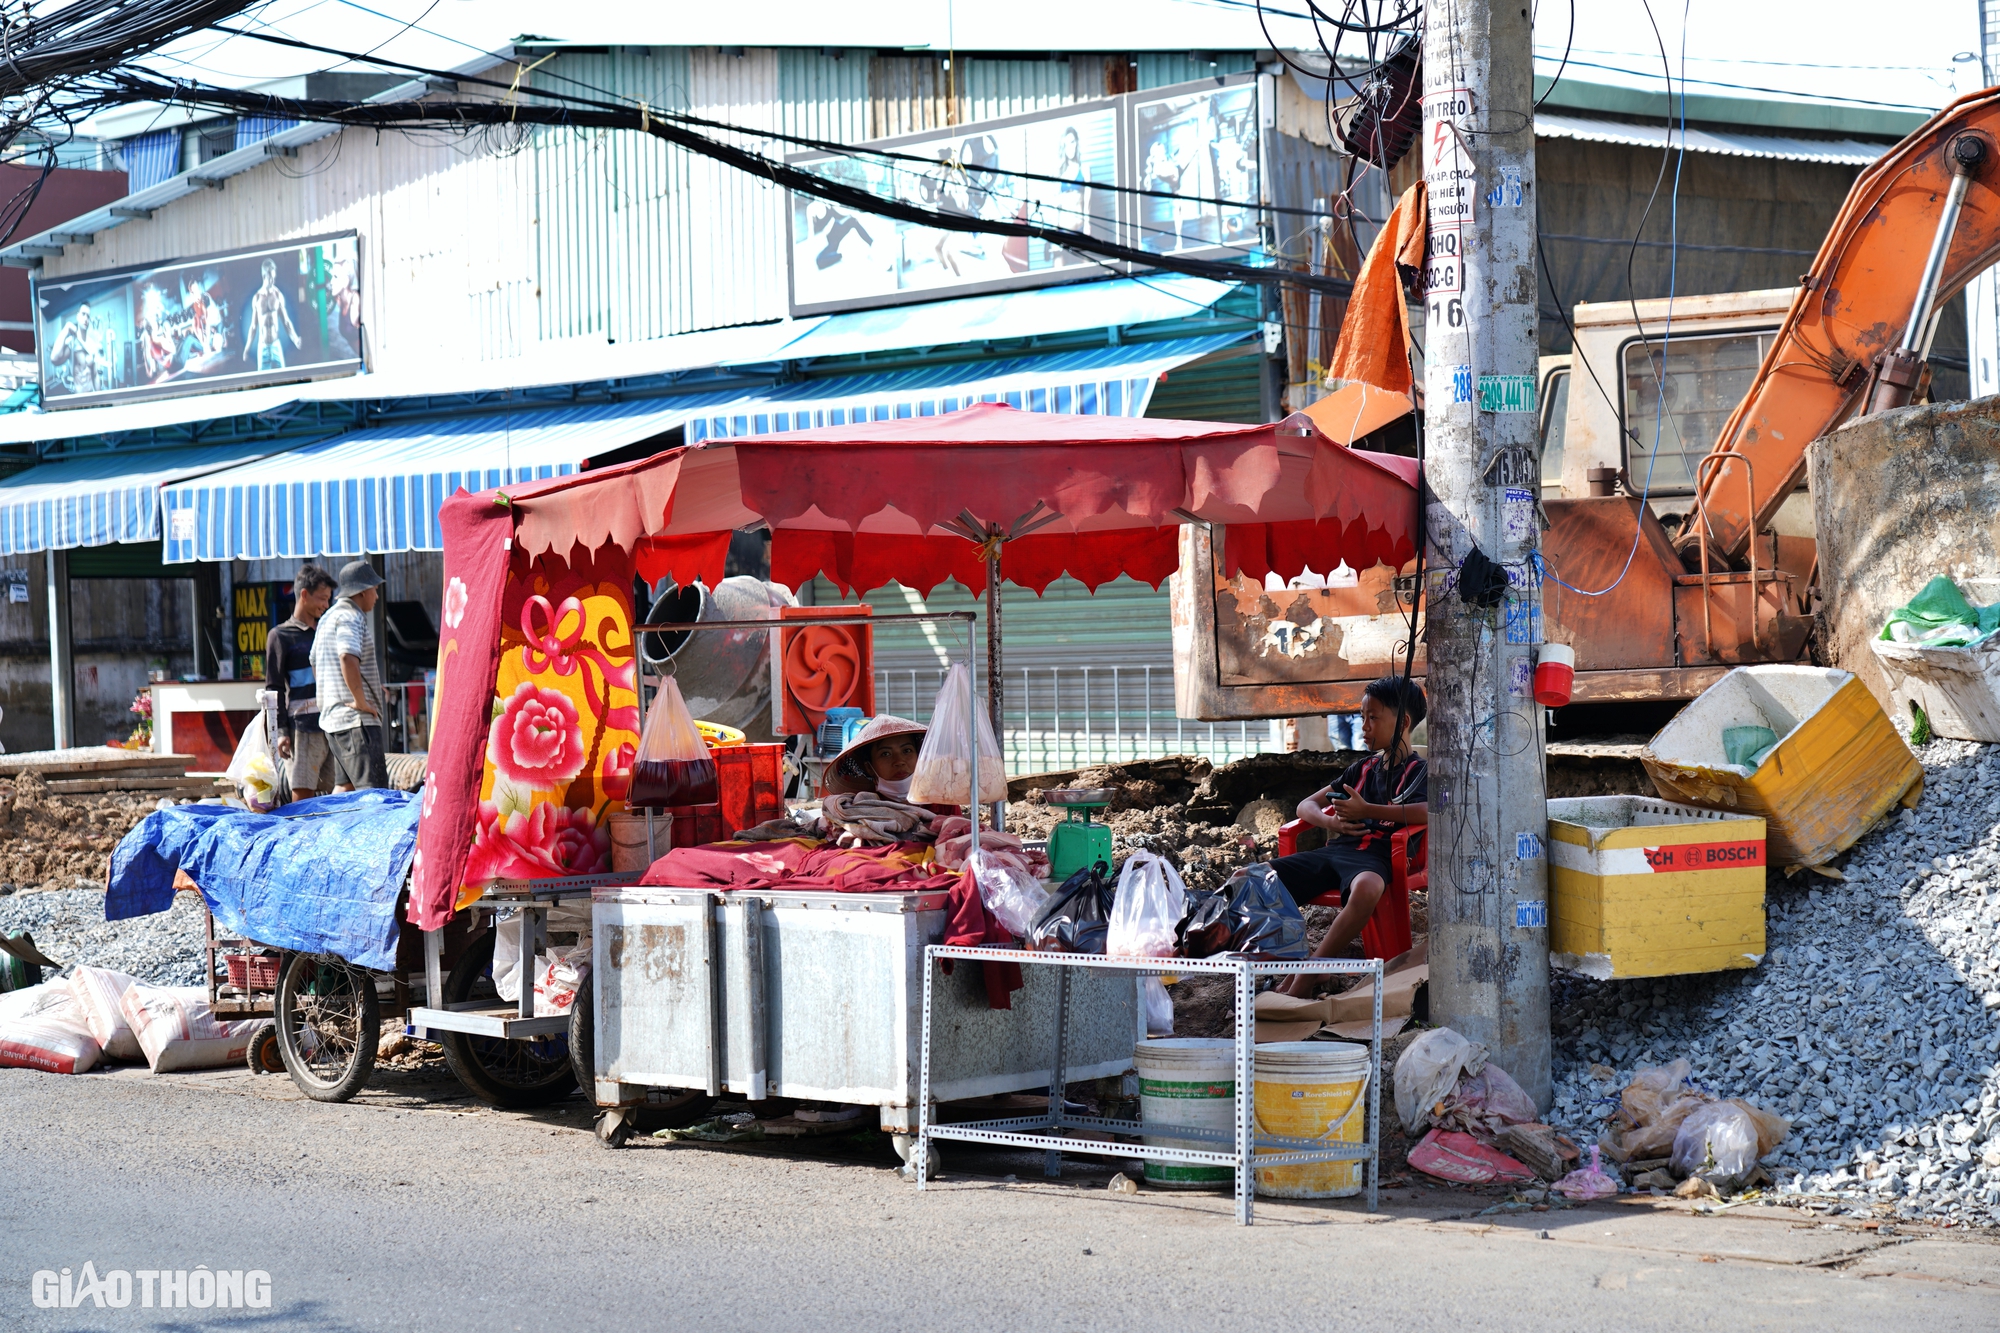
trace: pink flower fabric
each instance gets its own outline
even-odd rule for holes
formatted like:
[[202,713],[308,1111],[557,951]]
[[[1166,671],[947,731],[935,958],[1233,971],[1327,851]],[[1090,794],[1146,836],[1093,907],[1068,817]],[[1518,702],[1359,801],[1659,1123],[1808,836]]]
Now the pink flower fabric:
[[463,580],[455,576],[449,580],[443,599],[443,618],[448,629],[457,630],[462,622],[469,602],[469,592]]
[[575,778],[588,760],[576,706],[564,693],[525,681],[503,702],[500,715],[493,720],[489,735],[488,757],[502,779],[530,791],[548,791]]
[[610,869],[610,831],[598,824],[592,811],[544,803],[503,816],[492,801],[480,803],[478,824],[463,876],[467,883],[485,883],[497,879],[543,879],[597,873]]

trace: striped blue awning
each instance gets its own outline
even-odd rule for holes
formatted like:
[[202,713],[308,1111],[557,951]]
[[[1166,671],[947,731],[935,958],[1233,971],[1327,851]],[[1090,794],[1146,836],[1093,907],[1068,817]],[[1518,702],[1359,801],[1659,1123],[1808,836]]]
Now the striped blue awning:
[[588,459],[671,430],[696,414],[742,396],[722,393],[390,424],[359,430],[164,490],[167,562],[345,556],[443,548],[438,513],[450,495],[574,473]]
[[944,414],[978,402],[1003,403],[1028,411],[1089,415],[1142,416],[1161,374],[1202,356],[1243,342],[1244,334],[1238,332],[1162,342],[1105,347],[1055,355],[915,368],[873,374],[808,381],[693,417],[687,424],[688,442]]
[[158,495],[162,485],[221,470],[285,447],[268,441],[168,449],[111,451],[36,465],[0,480],[0,555],[16,555],[49,550],[159,540],[162,535]]

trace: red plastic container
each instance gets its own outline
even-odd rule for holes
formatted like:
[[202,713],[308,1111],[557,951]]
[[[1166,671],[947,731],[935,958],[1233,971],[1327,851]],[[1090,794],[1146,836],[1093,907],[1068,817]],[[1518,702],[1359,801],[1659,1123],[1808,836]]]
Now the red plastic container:
[[248,955],[240,953],[225,953],[224,958],[229,984],[239,990],[257,989],[266,990],[275,988],[278,980],[279,958],[269,955]]
[[734,830],[726,828],[720,805],[715,804],[669,807],[667,811],[672,817],[669,839],[670,846],[676,848],[697,846],[727,840]]
[[710,752],[717,769],[717,802],[726,828],[718,837],[727,839],[737,830],[749,828],[783,814],[783,758],[785,747],[781,744],[752,744],[739,746],[713,747]]
[[1546,707],[1563,707],[1569,703],[1572,695],[1574,671],[1574,652],[1571,647],[1559,644],[1545,644],[1539,649],[1534,675],[1534,697],[1536,702]]

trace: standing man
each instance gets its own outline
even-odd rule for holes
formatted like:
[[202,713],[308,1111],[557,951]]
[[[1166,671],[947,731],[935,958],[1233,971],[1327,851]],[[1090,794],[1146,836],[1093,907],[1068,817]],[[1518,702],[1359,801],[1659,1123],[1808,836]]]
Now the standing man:
[[371,616],[383,578],[364,560],[355,560],[340,569],[335,601],[318,625],[311,651],[321,730],[332,754],[337,791],[389,786],[383,747],[383,713],[386,702],[374,645]]
[[295,349],[302,345],[300,336],[293,325],[284,294],[276,282],[277,267],[274,261],[266,258],[261,265],[261,286],[251,299],[252,339],[244,348],[243,358],[247,360],[254,346],[258,371],[284,369],[285,363],[280,337],[280,325]]
[[310,562],[300,567],[293,582],[295,603],[291,617],[272,630],[266,643],[266,686],[275,696],[275,752],[284,761],[292,799],[304,799],[332,790],[335,778],[331,753],[320,727],[318,694],[312,661],[315,627],[330,607],[336,585],[332,575]]

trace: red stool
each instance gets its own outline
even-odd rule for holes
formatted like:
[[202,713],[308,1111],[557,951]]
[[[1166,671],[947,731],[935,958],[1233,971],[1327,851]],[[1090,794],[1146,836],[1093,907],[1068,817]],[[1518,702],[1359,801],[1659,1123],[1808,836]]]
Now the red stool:
[[[1391,878],[1361,934],[1365,957],[1388,960],[1410,949],[1413,943],[1409,901],[1410,890],[1427,888],[1427,825],[1406,826],[1391,837]],[[1318,835],[1313,846],[1324,845],[1325,832],[1301,819],[1282,824],[1278,834],[1278,856],[1287,856],[1312,847],[1300,847],[1301,835],[1308,831]],[[1314,899],[1310,905],[1337,907],[1341,906],[1338,890]]]

